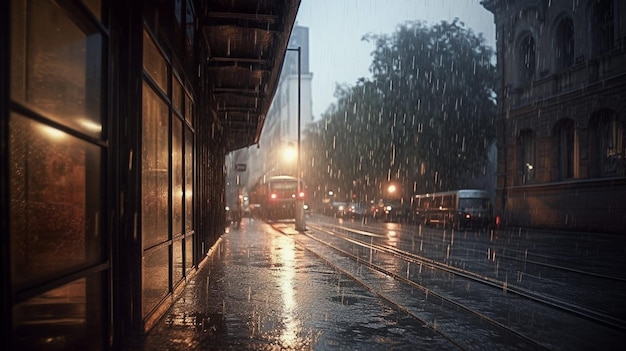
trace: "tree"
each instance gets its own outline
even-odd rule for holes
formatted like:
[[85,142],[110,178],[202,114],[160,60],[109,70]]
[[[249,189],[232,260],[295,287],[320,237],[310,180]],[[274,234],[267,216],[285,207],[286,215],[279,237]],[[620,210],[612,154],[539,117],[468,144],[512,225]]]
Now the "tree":
[[418,21],[401,24],[393,35],[366,35],[363,39],[374,42],[376,48],[372,53],[371,80],[361,78],[354,87],[339,86],[336,90],[337,103],[324,113],[318,127],[312,134],[316,134],[315,148],[311,149],[310,156],[316,158],[320,171],[316,180],[351,193],[357,192],[365,200],[379,196],[388,182],[398,183],[405,195],[464,187],[484,171],[487,161],[487,149],[493,140],[494,132],[491,121],[495,111],[494,95],[495,67],[492,63],[493,50],[485,45],[483,35],[476,35],[456,18],[452,23],[444,22],[430,27]]

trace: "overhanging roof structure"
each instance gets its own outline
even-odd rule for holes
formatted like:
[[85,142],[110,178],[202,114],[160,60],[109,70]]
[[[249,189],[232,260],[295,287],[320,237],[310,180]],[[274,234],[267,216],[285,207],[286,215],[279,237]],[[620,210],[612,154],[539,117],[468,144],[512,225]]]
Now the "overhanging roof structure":
[[203,2],[199,13],[201,30],[209,53],[207,59],[209,79],[214,99],[214,107],[223,133],[227,152],[258,143],[265,119],[276,91],[290,35],[294,25],[300,0],[212,0]]

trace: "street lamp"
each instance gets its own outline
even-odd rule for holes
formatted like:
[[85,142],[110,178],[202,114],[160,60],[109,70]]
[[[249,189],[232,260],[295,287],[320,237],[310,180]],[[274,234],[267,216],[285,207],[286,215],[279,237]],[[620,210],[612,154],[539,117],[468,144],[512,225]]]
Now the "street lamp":
[[293,142],[289,142],[280,149],[279,148],[280,156],[279,162],[283,165],[279,168],[281,168],[285,174],[295,175],[295,171],[297,159],[297,151],[296,147]]
[[301,170],[300,166],[301,154],[301,48],[300,46],[296,48],[287,48],[287,51],[297,51],[298,55],[298,108],[297,131],[297,156],[296,160],[297,176],[297,188],[295,222],[295,229],[298,231],[305,231],[306,229],[303,198],[299,196],[302,192],[301,185]]

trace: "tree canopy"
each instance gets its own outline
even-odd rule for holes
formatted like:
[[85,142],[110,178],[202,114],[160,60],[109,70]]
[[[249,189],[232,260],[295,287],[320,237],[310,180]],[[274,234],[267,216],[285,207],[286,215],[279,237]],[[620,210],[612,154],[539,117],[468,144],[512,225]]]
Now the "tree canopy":
[[493,50],[487,46],[481,34],[476,35],[456,19],[430,26],[418,21],[404,23],[391,35],[366,35],[362,38],[375,44],[372,54],[371,79],[362,78],[353,86],[337,86],[335,94],[337,101],[322,115],[320,120],[305,130],[304,145],[305,158],[310,167],[306,175],[307,181],[319,194],[331,190],[346,199],[352,197],[364,202],[383,197],[387,184],[394,183],[402,189],[402,196],[472,186],[472,182],[485,171],[488,149],[495,137],[492,122],[495,111],[495,67],[492,62]]

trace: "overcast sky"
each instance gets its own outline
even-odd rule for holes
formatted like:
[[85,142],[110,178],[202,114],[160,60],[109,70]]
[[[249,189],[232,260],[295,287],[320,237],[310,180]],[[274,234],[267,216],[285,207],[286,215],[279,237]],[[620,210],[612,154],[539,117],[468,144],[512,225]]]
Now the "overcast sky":
[[482,33],[489,45],[495,48],[495,27],[492,14],[481,5],[479,0],[302,0],[296,20],[298,25],[309,27],[310,55],[310,70],[313,74],[312,86],[313,114],[317,120],[334,100],[335,83],[354,85],[360,77],[370,78],[371,53],[374,48],[374,44],[360,39],[367,33],[382,34],[390,34],[395,32],[396,26],[407,21],[420,20],[430,25],[438,23],[443,20],[450,21],[457,17],[476,33]]

